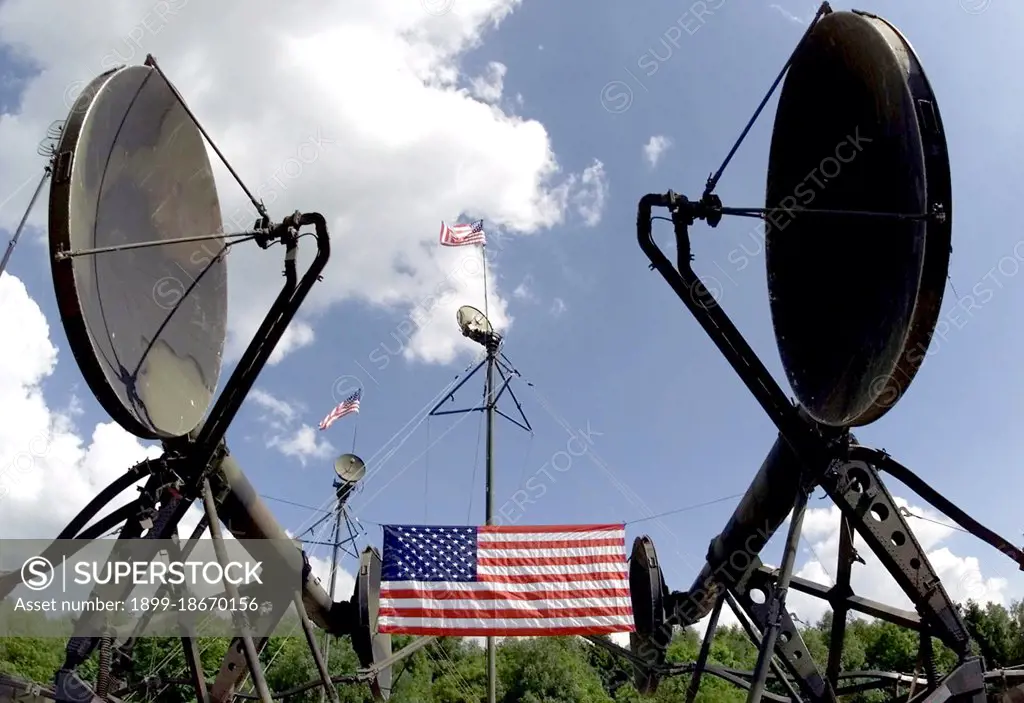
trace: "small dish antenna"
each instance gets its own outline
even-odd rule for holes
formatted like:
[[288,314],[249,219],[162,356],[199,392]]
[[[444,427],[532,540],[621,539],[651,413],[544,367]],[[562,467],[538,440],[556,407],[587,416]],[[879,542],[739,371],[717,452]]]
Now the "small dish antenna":
[[347,453],[338,457],[334,463],[334,469],[338,479],[335,483],[338,499],[343,502],[356,485],[365,475],[366,471],[365,462],[355,454]]
[[497,342],[499,338],[485,314],[473,306],[461,306],[457,312],[457,322],[464,336],[485,346]]

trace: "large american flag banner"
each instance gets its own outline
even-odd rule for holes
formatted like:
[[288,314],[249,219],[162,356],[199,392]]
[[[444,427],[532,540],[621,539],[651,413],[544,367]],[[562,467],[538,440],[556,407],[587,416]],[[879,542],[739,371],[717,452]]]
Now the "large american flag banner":
[[331,410],[319,424],[319,429],[322,431],[327,429],[337,420],[349,414],[359,412],[361,393],[361,389],[357,389],[353,394]]
[[483,228],[483,219],[472,223],[458,224],[451,226],[442,221],[440,235],[440,245],[453,247],[479,244],[486,245],[486,237]]
[[380,632],[446,636],[538,636],[603,634],[634,631],[625,548],[624,524],[603,525],[517,526],[385,526],[379,616]]

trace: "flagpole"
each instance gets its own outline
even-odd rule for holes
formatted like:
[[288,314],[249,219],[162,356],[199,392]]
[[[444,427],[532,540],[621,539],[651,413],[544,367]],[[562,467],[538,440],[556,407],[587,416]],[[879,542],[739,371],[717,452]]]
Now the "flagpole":
[[[486,483],[485,487],[486,525],[492,525],[494,517],[494,502],[493,498],[494,478],[494,419],[496,400],[494,396],[494,386],[493,373],[498,344],[497,338],[493,335],[487,340],[486,399],[485,411],[487,423],[486,438]],[[487,647],[488,703],[497,703],[496,690],[496,656],[495,641],[493,637],[487,637]],[[486,283],[485,285],[485,302],[486,300]]]
[[489,318],[488,301],[487,276],[486,243],[481,243],[481,253],[483,268],[484,305],[484,316]]
[[[494,502],[493,498],[494,478],[494,418],[496,402],[494,395],[494,386],[493,373],[498,344],[498,338],[492,335],[487,341],[486,387],[485,392],[486,402],[485,409],[487,429],[486,434],[485,524],[492,525],[494,521]],[[489,635],[486,639],[487,657],[487,680],[488,684],[487,703],[497,703],[496,676],[496,649],[494,637]],[[487,274],[486,241],[482,241],[480,246],[483,269],[484,315],[489,320],[489,310]]]

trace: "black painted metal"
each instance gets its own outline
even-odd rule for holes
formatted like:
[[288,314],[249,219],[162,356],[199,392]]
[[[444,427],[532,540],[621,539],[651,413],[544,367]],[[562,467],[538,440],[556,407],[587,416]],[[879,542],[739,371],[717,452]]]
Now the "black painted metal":
[[[781,433],[778,442],[725,529],[712,543],[705,567],[687,593],[672,593],[660,630],[632,638],[632,661],[647,662],[651,679],[677,671],[659,664],[658,650],[668,645],[672,625],[690,625],[706,615],[720,592],[740,609],[769,640],[776,624],[792,635],[771,648],[810,701],[834,700],[836,695],[876,687],[896,675],[865,671],[870,681],[840,688],[839,656],[831,657],[826,678],[818,671],[788,614],[771,611],[774,595],[788,587],[829,600],[844,621],[847,610],[857,610],[919,630],[929,645],[934,635],[961,656],[961,666],[937,684],[956,701],[973,700],[986,678],[968,655],[966,627],[871,463],[891,462],[888,456],[856,445],[847,428],[877,420],[905,392],[923,358],[936,321],[948,264],[950,225],[948,156],[934,97],[912,48],[889,23],[866,13],[832,13],[817,23],[794,57],[777,117],[766,210],[727,208],[707,189],[698,203],[674,193],[645,195],[638,204],[637,237],[642,250],[721,352]],[[773,221],[769,229],[769,284],[773,314],[784,366],[802,405],[794,408],[692,268],[689,228],[698,218],[715,227],[724,214],[774,216],[789,211],[789,223]],[[844,514],[839,584],[830,589],[801,580],[764,568],[757,555],[802,491],[821,485]],[[856,559],[852,531],[864,540],[915,604],[920,616],[856,597],[849,589],[849,572]],[[678,260],[674,267],[652,239],[652,208],[668,208],[675,231]],[[931,501],[957,511],[960,522],[1023,565],[1024,553],[976,523],[928,487]],[[646,624],[656,603],[648,586],[662,577],[642,563],[633,602]],[[830,184],[807,196],[796,191],[826,155],[842,167]],[[771,658],[766,656],[748,687],[754,699]],[[838,622],[831,633],[840,650],[845,625]],[[808,307],[813,301],[829,319],[823,324]],[[865,124],[876,130],[870,135],[856,130]],[[840,159],[834,148],[848,146]]]
[[830,594],[830,603],[832,607],[832,624],[830,634],[829,652],[826,670],[826,677],[833,689],[837,688],[845,639],[848,610],[847,600],[852,594],[851,581],[852,567],[855,557],[851,522],[846,516],[840,516],[840,534],[836,583]]
[[802,218],[801,210],[863,210],[898,213],[928,212],[925,160],[915,102],[899,55],[868,18],[848,12],[835,12],[822,19],[799,47],[780,94],[767,170],[766,208],[780,208],[787,214],[767,218],[765,250],[770,306],[783,367],[799,402],[817,421],[836,426],[855,426],[880,396],[900,356],[912,321],[923,269],[926,223],[921,221],[879,220],[869,223],[852,218]]
[[711,612],[706,630],[687,692],[686,697],[686,703],[694,703],[698,693],[703,673],[707,665],[708,659],[713,641],[716,634],[721,611],[726,599],[726,595],[723,591],[717,598]]

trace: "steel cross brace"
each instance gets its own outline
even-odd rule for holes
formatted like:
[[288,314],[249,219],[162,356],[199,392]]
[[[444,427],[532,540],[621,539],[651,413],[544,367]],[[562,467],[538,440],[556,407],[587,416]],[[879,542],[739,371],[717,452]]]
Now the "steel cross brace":
[[970,638],[966,626],[915,536],[875,468],[864,461],[834,461],[820,481],[820,485],[843,513],[844,517],[882,563],[914,605],[923,622],[924,629],[929,630],[963,660],[967,655]]

